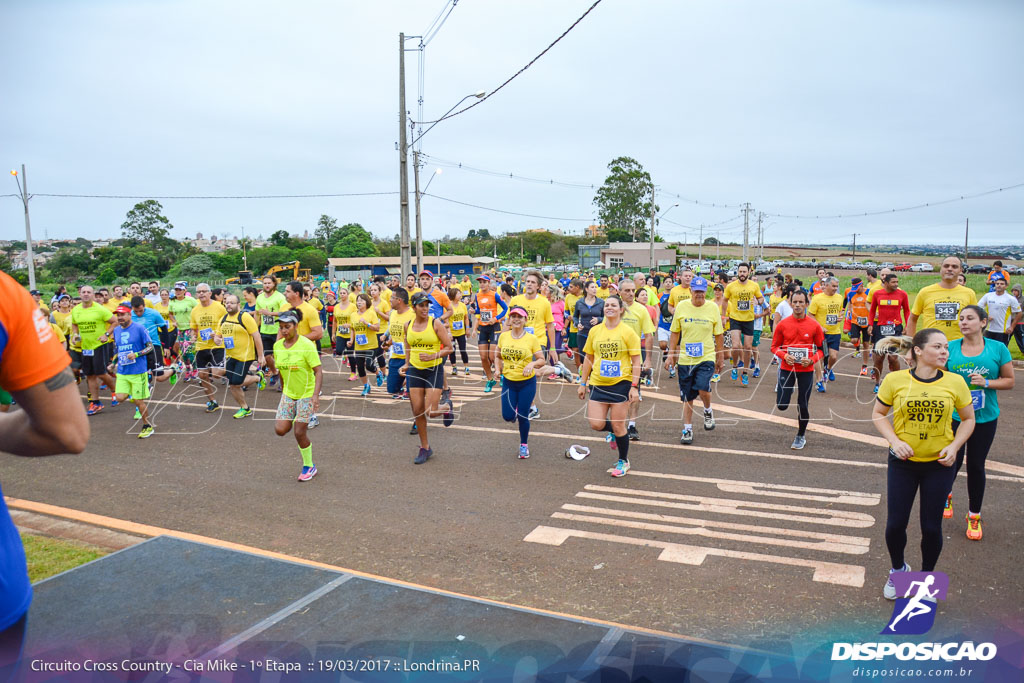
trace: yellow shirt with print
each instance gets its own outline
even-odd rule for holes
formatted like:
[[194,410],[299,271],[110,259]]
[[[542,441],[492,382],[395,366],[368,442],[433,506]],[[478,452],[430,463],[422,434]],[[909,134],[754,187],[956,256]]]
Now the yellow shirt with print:
[[464,297],[469,295],[472,291],[472,283],[464,281],[457,284],[458,288],[463,292]]
[[959,285],[951,289],[943,288],[937,283],[922,288],[915,297],[910,313],[918,316],[916,330],[931,328],[937,329],[944,333],[948,341],[962,338],[958,321],[959,313],[965,306],[977,304],[977,295],[972,289]]
[[294,308],[301,311],[302,317],[297,326],[298,334],[304,337],[309,334],[313,328],[321,326],[320,318],[314,306],[308,302],[302,301],[297,308],[286,302],[282,307],[280,311],[290,310]]
[[371,299],[371,307],[378,315],[378,317],[387,317],[392,309],[392,307],[389,301],[390,297],[390,290],[388,290],[388,295],[382,294],[380,295],[379,304],[375,304]]
[[610,295],[610,288],[604,287],[598,287],[597,290],[596,295],[598,298],[605,299]]
[[[58,310],[52,313],[52,317],[55,323],[59,326],[66,337],[70,340],[72,337],[72,321],[70,309],[66,314]],[[77,351],[82,351],[81,341],[77,344],[70,344],[70,350]]]
[[255,345],[252,335],[258,332],[258,327],[252,316],[246,312],[240,312],[234,316],[226,315],[218,325],[217,332],[223,339],[223,345],[226,350],[226,357],[242,362],[256,360]]
[[815,318],[822,327],[825,335],[841,334],[843,325],[843,296],[837,292],[832,296],[822,293],[813,298],[807,309],[807,313]]
[[754,307],[758,298],[762,298],[762,293],[759,284],[755,281],[749,279],[742,283],[738,280],[731,281],[725,288],[724,295],[728,302],[728,317],[734,320],[742,322],[747,321],[753,321],[755,317]]
[[452,308],[453,312],[448,322],[453,337],[465,336],[466,332],[468,310],[465,304],[460,301],[458,304],[453,304]]
[[937,460],[941,450],[953,442],[952,417],[954,408],[964,408],[972,402],[969,388],[965,380],[956,373],[941,371],[931,380],[923,381],[916,378],[909,369],[888,373],[883,380],[877,395],[877,400],[892,408],[894,430],[898,438],[912,447],[915,453],[909,460],[924,462]]
[[380,325],[380,318],[373,309],[368,309],[362,313],[353,312],[350,317],[350,322],[352,331],[353,347],[356,350],[370,350],[378,348],[377,331],[372,330],[369,325]]
[[573,318],[573,312],[575,309],[576,302],[582,298],[582,297],[567,292],[564,297],[565,305],[564,309],[569,315],[569,332],[573,333],[578,332],[577,326],[572,322]]
[[355,313],[356,309],[355,305],[349,299],[349,303],[344,307],[339,303],[334,306],[334,325],[333,336],[338,337],[349,338],[351,334],[350,320],[351,314]]
[[190,328],[196,333],[196,351],[218,348],[223,348],[223,345],[215,344],[214,335],[219,326],[222,319],[227,314],[226,310],[220,303],[211,300],[209,306],[204,306],[200,303],[193,308],[190,315]]
[[498,351],[503,363],[502,374],[506,379],[514,381],[522,381],[535,376],[535,372],[531,371],[529,375],[523,376],[523,368],[535,359],[535,354],[541,350],[540,344],[534,335],[525,333],[518,339],[514,338],[511,330],[503,332],[499,337],[498,344]]
[[649,313],[646,307],[635,300],[631,306],[623,310],[621,318],[622,323],[628,325],[641,340],[647,335],[653,335],[656,329]]
[[624,381],[632,381],[632,357],[641,355],[640,339],[630,327],[620,322],[614,329],[609,329],[603,322],[592,328],[588,335],[584,353],[593,355],[593,364],[588,383],[591,386],[609,386]]
[[315,296],[311,296],[309,300],[305,302],[308,303],[319,313],[323,308],[323,303],[319,298]]
[[415,318],[415,311],[410,307],[403,313],[393,312],[389,318],[388,331],[392,342],[390,348],[391,358],[405,359],[406,355],[406,336],[405,334],[406,324]]
[[684,287],[680,284],[675,286],[670,290],[669,297],[669,305],[674,307],[681,301],[690,300],[692,295],[691,291],[689,287]]
[[159,313],[168,323],[168,332],[177,329],[175,317],[170,312],[169,301],[166,305],[161,302],[151,305],[151,307]]
[[715,336],[724,334],[720,310],[713,301],[707,300],[699,308],[689,300],[681,302],[675,309],[670,328],[671,333],[680,333],[678,365],[691,366],[706,362],[716,363],[716,351]]
[[527,311],[527,319],[525,323],[525,329],[536,337],[542,346],[548,346],[547,330],[546,325],[554,322],[549,299],[538,295],[532,300],[527,299],[526,295],[522,294],[516,296],[511,299],[508,306],[510,310],[514,307],[521,306]]

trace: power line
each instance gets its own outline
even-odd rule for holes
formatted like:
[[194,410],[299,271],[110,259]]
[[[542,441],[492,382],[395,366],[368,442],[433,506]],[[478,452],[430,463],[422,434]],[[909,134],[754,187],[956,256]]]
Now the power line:
[[528,63],[495,89],[491,91],[482,98],[462,109],[446,115],[435,121],[419,122],[423,124],[433,124],[451,118],[467,111],[481,104],[502,89],[517,77],[528,69],[545,54],[560,41],[594,9],[603,0],[596,0],[593,4],[571,25],[557,38]]
[[[458,3],[458,0],[448,0],[445,6],[424,33],[424,37],[421,40],[421,46],[424,47],[437,35]],[[447,14],[444,13],[447,8]]]
[[545,216],[522,213],[482,206],[456,200],[424,192],[421,196],[434,198],[443,201],[482,210],[511,215],[548,220],[583,222],[591,223],[596,219],[590,218],[574,218]]
[[[387,192],[335,193],[284,195],[248,195],[226,196],[168,196],[146,195],[98,195],[76,194],[32,193],[34,197],[71,198],[106,199],[149,199],[180,200],[267,199],[327,198],[398,195],[397,190]],[[18,195],[1,195],[5,196],[20,196]]]
[[964,195],[954,198],[886,210],[830,215],[792,215],[764,212],[765,216],[795,219],[837,219],[883,215],[948,204],[1017,189],[1024,187],[1024,182],[1009,186],[990,190],[974,194]]
[[[741,215],[737,215],[725,220],[712,224],[705,224],[703,227],[705,230],[723,225],[743,217]],[[700,226],[692,226],[679,223],[666,218],[661,218],[659,220],[690,230],[699,230]]]

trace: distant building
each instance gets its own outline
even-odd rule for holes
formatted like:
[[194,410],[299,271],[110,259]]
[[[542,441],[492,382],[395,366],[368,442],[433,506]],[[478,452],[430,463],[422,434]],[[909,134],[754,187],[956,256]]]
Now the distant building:
[[656,243],[654,250],[654,264],[650,263],[650,244],[642,242],[618,242],[603,246],[600,252],[600,260],[610,269],[629,268],[647,268],[653,266],[676,266],[677,254],[675,250],[664,246],[663,243]]
[[587,244],[583,245],[578,245],[578,255],[580,268],[583,270],[589,270],[593,269],[596,263],[602,260],[601,250],[610,245],[592,244]]
[[599,239],[604,238],[606,225],[590,225],[584,230],[584,235],[590,238]]
[[[357,278],[365,279],[377,275],[401,275],[401,257],[364,257],[360,258],[328,258],[328,275],[329,279],[350,280]],[[424,266],[434,274],[465,275],[472,275],[483,272],[484,268],[493,264],[493,259],[486,257],[477,257],[457,255],[429,256],[424,259]],[[413,257],[413,270],[415,270],[416,258]]]

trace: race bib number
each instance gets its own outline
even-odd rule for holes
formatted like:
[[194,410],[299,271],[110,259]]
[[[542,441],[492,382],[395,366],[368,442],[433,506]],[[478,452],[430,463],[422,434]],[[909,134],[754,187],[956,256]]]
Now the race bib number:
[[488,323],[492,322],[492,315],[493,315],[491,311],[482,311],[480,315],[481,322]]
[[394,342],[393,340],[391,347],[391,352],[393,356],[402,356],[405,354],[404,343],[402,342]]
[[787,347],[787,351],[788,355],[792,356],[797,363],[808,358],[811,351],[807,348],[801,347]]
[[350,336],[350,329],[349,325],[340,325],[338,331],[338,336]]
[[214,335],[214,331],[210,328],[202,328],[199,332],[200,339],[204,341],[208,341],[212,339]]
[[883,336],[894,336],[896,333],[896,327],[893,323],[888,325],[880,325],[880,334]]
[[934,304],[935,316],[935,320],[947,322],[956,321],[958,317],[959,307],[959,303],[955,302],[944,302]]
[[453,321],[452,324],[452,329],[455,330],[460,330],[464,329],[464,321],[460,320],[458,321]]
[[600,363],[600,376],[608,378],[614,378],[621,377],[621,362],[617,360],[602,360]]
[[92,349],[83,349],[82,351],[82,355],[86,357],[90,357],[94,356],[94,350]]
[[275,324],[276,320],[275,316],[267,315],[262,316],[263,324],[268,325]]
[[985,397],[984,390],[980,389],[970,391],[972,401],[972,405],[975,411],[983,409],[985,406]]
[[357,334],[355,340],[357,345],[366,345],[368,342],[367,336],[364,334]]
[[233,349],[235,346],[235,341],[233,337],[225,337],[223,341],[225,349]]
[[868,323],[868,318],[866,317],[857,317],[856,320],[856,324],[860,327],[866,327]]
[[751,302],[748,300],[738,300],[737,303],[737,311],[749,311],[751,307],[750,304]]
[[131,365],[134,361],[130,357],[131,352],[118,352],[118,363],[123,366]]
[[838,322],[838,314],[826,314],[826,325],[836,325]]
[[685,352],[688,357],[693,358],[698,358],[704,355],[703,343],[701,342],[696,343],[685,343]]

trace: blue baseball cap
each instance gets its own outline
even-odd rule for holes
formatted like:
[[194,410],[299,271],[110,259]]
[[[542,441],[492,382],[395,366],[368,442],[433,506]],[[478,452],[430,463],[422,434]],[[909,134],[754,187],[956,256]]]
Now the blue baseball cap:
[[483,274],[476,277],[477,282],[478,281],[486,281],[490,282],[491,280],[490,276],[486,275],[488,274]]
[[706,292],[708,287],[708,281],[704,278],[698,276],[693,278],[690,282],[689,287],[691,291],[697,291]]

